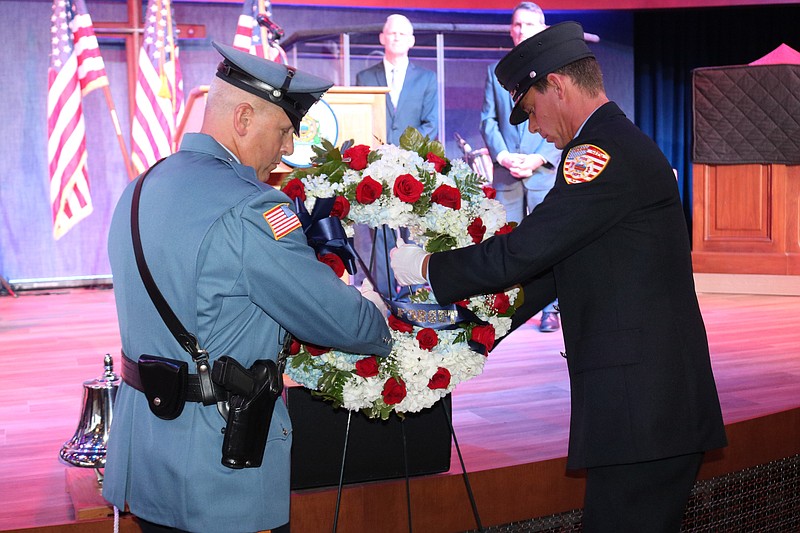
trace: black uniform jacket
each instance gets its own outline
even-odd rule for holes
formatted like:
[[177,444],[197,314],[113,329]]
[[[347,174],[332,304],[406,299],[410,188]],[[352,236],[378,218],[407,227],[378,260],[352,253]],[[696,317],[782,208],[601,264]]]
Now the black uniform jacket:
[[[494,237],[476,245],[430,256],[429,279],[439,303],[451,303],[471,295],[496,292],[520,283],[524,289],[525,304],[515,313],[514,326],[522,324],[557,296],[559,300],[571,387],[571,414],[568,468],[578,468],[646,461],[717,448],[727,443],[710,361],[706,333],[694,287],[688,233],[673,171],[656,144],[627,119],[617,105],[610,101],[599,108],[589,119],[577,137],[564,148],[555,185],[542,203],[511,233]],[[570,157],[588,147],[602,158],[587,162],[596,169],[608,158],[601,172],[588,181],[569,183],[565,177],[565,163],[579,169],[588,160]]]

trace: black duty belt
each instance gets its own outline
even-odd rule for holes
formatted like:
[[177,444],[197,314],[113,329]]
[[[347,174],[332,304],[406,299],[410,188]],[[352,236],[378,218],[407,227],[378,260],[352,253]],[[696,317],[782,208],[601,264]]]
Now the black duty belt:
[[[121,375],[123,381],[130,386],[141,392],[145,392],[140,376],[138,363],[123,353]],[[198,374],[188,374],[185,402],[202,402],[202,397],[200,381]],[[215,384],[213,385],[215,401],[221,402],[229,400],[228,393],[220,387]]]

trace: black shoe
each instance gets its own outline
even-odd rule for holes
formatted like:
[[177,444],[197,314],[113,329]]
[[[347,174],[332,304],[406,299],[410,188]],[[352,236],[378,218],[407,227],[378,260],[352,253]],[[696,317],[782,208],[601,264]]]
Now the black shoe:
[[539,332],[552,332],[556,331],[560,329],[560,324],[559,322],[558,313],[554,312],[542,312],[539,328]]

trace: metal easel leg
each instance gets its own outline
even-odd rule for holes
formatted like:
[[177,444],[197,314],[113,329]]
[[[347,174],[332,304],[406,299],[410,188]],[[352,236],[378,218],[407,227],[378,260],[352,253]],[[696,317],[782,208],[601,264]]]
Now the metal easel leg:
[[468,495],[477,527],[480,532],[484,531],[479,514],[475,499],[471,487],[461,451],[459,446],[451,419],[451,415],[448,411],[446,403],[442,400],[442,404],[447,422],[454,442],[459,459],[462,471],[462,475]]

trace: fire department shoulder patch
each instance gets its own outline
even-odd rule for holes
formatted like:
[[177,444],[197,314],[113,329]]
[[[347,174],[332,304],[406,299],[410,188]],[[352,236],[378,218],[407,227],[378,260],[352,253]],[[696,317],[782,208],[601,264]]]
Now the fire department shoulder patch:
[[563,168],[565,181],[569,184],[583,183],[592,181],[603,171],[611,157],[603,150],[596,145],[588,144],[582,144],[571,148],[566,156]]
[[289,208],[288,204],[280,204],[263,213],[263,216],[273,233],[275,239],[279,240],[301,226],[301,222],[295,213]]

